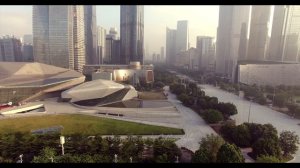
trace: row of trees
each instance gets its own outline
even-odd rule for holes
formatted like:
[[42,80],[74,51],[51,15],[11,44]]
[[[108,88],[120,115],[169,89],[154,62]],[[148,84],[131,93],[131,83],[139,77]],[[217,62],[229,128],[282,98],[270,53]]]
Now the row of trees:
[[199,149],[197,150],[192,158],[192,162],[197,163],[242,163],[245,161],[243,156],[240,150],[236,145],[225,142],[220,136],[212,134],[205,136],[202,140],[201,140]]
[[170,85],[170,91],[175,94],[177,95],[177,97],[185,106],[193,108],[196,112],[203,116],[204,119],[209,123],[216,123],[220,121],[227,120],[228,120],[231,115],[233,115],[237,114],[237,110],[235,105],[231,103],[226,103],[220,102],[219,103],[218,98],[214,97],[206,96],[204,91],[203,91],[199,88],[198,88],[196,84],[191,82],[184,85],[185,84],[174,83]]
[[240,147],[252,147],[253,151],[250,155],[254,158],[261,161],[263,157],[264,158],[268,158],[272,157],[277,159],[277,161],[283,161],[291,158],[294,153],[298,150],[299,138],[294,132],[289,131],[285,131],[281,132],[278,138],[278,133],[276,129],[273,125],[269,124],[263,124],[265,125],[254,123],[245,123],[237,126],[231,124],[227,124],[221,127],[220,132],[223,137],[228,141],[231,142]]
[[19,155],[23,153],[23,162],[46,163],[54,162],[61,163],[107,163],[114,162],[115,156],[116,154],[119,162],[175,162],[177,157],[181,157],[181,151],[173,141],[175,140],[158,138],[159,139],[143,139],[140,137],[134,137],[130,136],[122,140],[119,136],[102,138],[101,135],[91,136],[89,137],[78,134],[71,135],[66,138],[66,142],[64,145],[65,155],[60,155],[61,151],[61,147],[59,143],[59,134],[39,135],[32,135],[28,133],[18,133],[20,132],[12,134],[2,134],[0,138],[0,162],[15,162],[19,159]]

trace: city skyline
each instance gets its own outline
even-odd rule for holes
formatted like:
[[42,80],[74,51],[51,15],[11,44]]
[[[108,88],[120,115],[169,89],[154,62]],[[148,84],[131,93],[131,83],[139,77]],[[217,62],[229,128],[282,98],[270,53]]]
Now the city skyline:
[[[159,5],[155,6],[151,5],[145,5],[145,14],[144,32],[145,30],[144,44],[148,44],[148,49],[149,53],[160,53],[160,47],[165,45],[166,27],[175,28],[178,20],[189,20],[190,47],[196,47],[196,36],[203,35],[216,37],[216,32],[218,21],[218,13],[219,7],[218,5],[208,6],[187,6],[189,5],[181,6]],[[0,26],[4,28],[0,30],[0,35],[13,34],[19,37],[23,37],[24,34],[32,34],[32,6],[0,6]],[[97,5],[96,7],[97,25],[105,28],[107,32],[112,27],[116,27],[120,33],[120,5],[113,5],[101,6]],[[8,19],[10,23],[10,26],[6,26]],[[208,19],[207,13],[211,16]],[[174,13],[174,9],[179,12]],[[157,41],[158,37],[162,40]],[[146,45],[144,45],[145,49]]]

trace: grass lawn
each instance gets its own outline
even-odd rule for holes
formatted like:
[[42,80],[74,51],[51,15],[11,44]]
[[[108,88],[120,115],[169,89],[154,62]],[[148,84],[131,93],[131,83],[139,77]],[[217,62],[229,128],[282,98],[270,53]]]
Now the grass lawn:
[[38,129],[61,125],[64,127],[62,134],[66,135],[71,134],[78,133],[86,135],[93,135],[97,134],[108,135],[126,135],[128,134],[133,135],[170,134],[183,134],[183,130],[181,129],[157,126],[143,124],[131,122],[117,120],[104,118],[85,115],[75,114],[69,115],[52,115],[40,116],[24,117],[0,120],[0,133],[10,133],[18,131],[23,132],[29,132],[34,129]]
[[143,100],[165,100],[166,98],[164,94],[163,93],[163,92],[146,91],[145,91],[143,92],[139,92],[139,98]]

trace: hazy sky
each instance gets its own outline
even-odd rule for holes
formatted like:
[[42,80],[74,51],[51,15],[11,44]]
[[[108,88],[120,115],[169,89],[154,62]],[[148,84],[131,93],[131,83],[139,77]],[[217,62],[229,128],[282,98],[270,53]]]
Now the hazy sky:
[[[196,43],[196,36],[201,35],[206,35],[216,37],[216,34],[218,22],[218,14],[219,6],[215,5],[211,6],[199,5],[187,6],[189,5],[158,5],[146,5],[144,8],[144,34],[145,36],[144,43],[151,56],[153,52],[160,53],[160,47],[165,46],[166,36],[166,27],[175,28],[178,20],[189,20],[189,25],[190,41],[191,47],[195,47]],[[0,35],[11,34],[21,37],[25,34],[32,34],[32,6],[29,5],[25,6],[14,6],[0,5]],[[108,30],[111,27],[116,27],[119,32],[120,12],[120,5],[102,5],[97,7],[97,24]]]

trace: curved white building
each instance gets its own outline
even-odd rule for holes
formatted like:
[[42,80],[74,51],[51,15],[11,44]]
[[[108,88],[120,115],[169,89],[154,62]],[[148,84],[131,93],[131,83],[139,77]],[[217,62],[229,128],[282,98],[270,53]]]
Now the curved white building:
[[68,100],[73,103],[78,105],[87,106],[98,106],[112,103],[131,99],[137,97],[137,92],[133,86],[129,85],[125,85],[114,82],[109,80],[105,80],[99,79],[100,80],[89,81],[91,82],[86,82],[70,89],[63,92],[62,92],[61,96],[63,100]]

